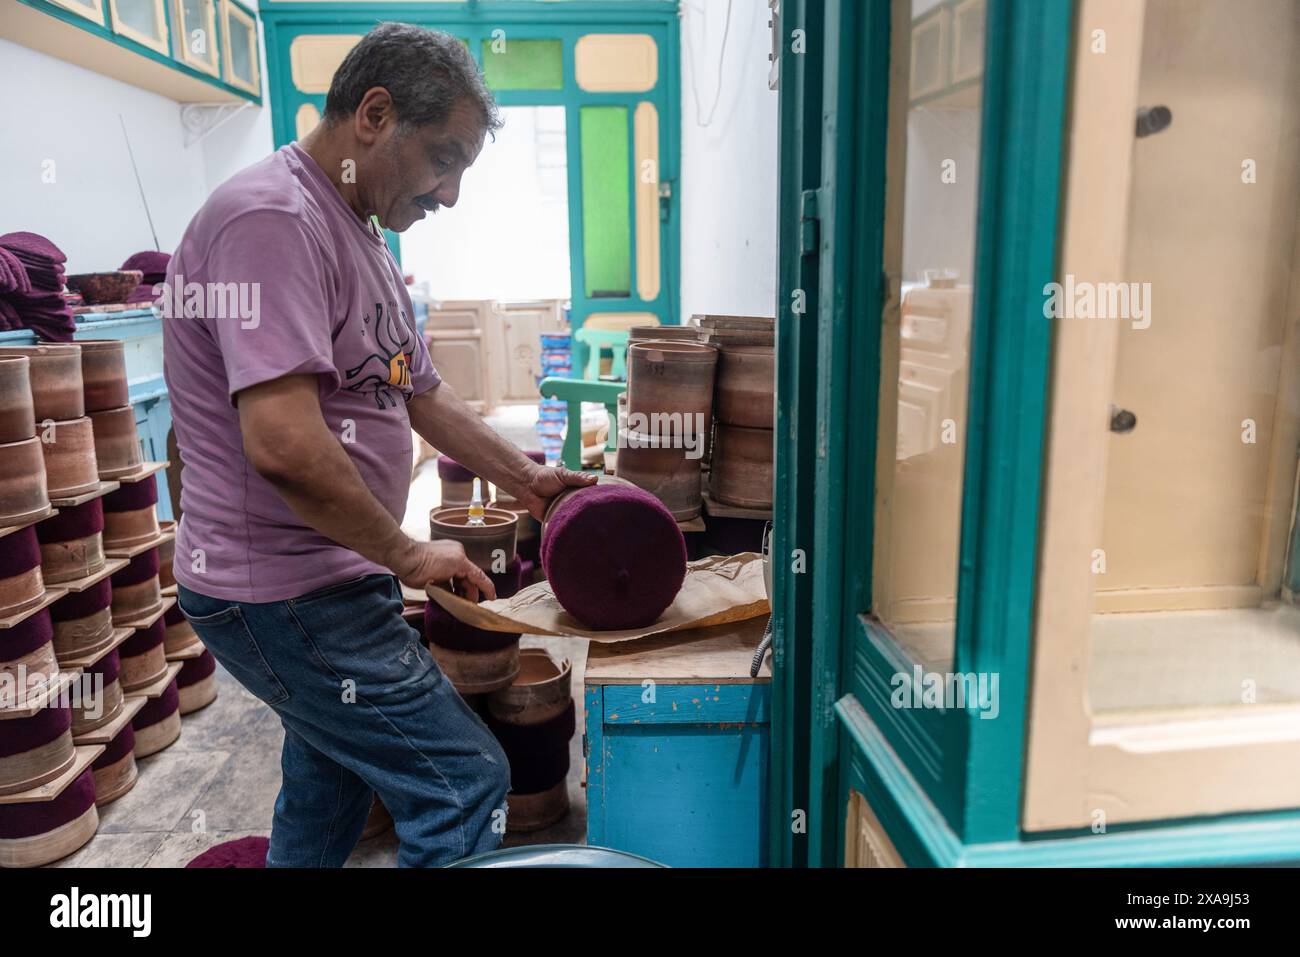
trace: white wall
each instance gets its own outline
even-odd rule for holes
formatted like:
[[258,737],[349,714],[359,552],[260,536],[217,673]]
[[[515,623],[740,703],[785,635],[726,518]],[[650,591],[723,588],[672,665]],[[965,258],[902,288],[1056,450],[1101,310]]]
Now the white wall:
[[402,267],[420,283],[427,282],[430,294],[439,299],[566,299],[570,294],[570,263],[563,107],[503,107],[504,127],[487,143],[474,165],[464,174],[457,206],[440,210],[401,234]]
[[[67,254],[69,273],[116,269],[131,254],[154,246],[119,121],[119,113],[125,122],[162,250],[173,251],[190,219],[213,187],[271,150],[269,108],[250,107],[202,142],[185,149],[179,103],[5,40],[0,40],[0,90],[8,91],[12,115],[0,128],[0,232],[27,230],[45,235]],[[53,160],[53,183],[42,182],[46,160]],[[38,92],[31,102],[22,101],[19,91]]]
[[[719,89],[718,66],[727,9],[724,0],[686,0],[682,25],[682,170],[678,186],[681,203],[682,320],[695,313],[774,315],[777,280],[778,176],[778,93],[768,89],[770,37],[767,0],[734,0]],[[718,105],[709,125],[702,127],[716,99]]]

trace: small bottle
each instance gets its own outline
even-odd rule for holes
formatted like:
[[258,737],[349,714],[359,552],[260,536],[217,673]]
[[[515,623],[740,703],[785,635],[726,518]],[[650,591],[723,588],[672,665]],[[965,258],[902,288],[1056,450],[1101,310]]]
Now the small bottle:
[[482,498],[481,481],[477,476],[473,481],[471,502],[468,508],[468,515],[467,526],[485,526],[485,511]]

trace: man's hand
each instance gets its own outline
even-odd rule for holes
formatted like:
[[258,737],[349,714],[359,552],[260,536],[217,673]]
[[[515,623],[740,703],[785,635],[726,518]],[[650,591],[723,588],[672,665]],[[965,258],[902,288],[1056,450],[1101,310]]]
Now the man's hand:
[[569,487],[595,484],[594,476],[559,468],[549,468],[538,465],[484,422],[479,414],[470,409],[447,382],[442,383],[408,400],[407,406],[413,429],[434,447],[451,456],[471,471],[509,492],[540,522],[551,499]]
[[550,467],[536,466],[530,475],[527,485],[516,493],[516,498],[538,521],[542,520],[550,500],[567,488],[588,486],[596,483],[597,478],[594,474],[578,472],[561,467]]
[[480,594],[489,601],[497,596],[492,581],[480,568],[469,561],[460,542],[446,540],[423,542],[409,540],[409,545],[389,566],[402,583],[414,588],[423,589],[430,584],[442,585],[451,582],[455,593],[475,602],[480,601]]

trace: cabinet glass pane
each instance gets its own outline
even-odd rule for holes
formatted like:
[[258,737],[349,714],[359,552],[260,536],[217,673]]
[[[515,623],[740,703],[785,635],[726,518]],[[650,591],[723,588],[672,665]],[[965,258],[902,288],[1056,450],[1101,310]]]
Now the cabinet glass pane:
[[[925,74],[942,80],[908,84],[908,103],[891,99],[890,137],[903,139],[901,225],[889,228],[888,272],[899,277],[894,301],[900,303],[897,321],[887,314],[883,341],[880,448],[893,450],[878,457],[877,512],[873,590],[874,612],[910,657],[933,670],[948,671],[952,658],[966,424],[982,88],[978,80],[952,84],[946,62],[951,53],[946,25],[951,6],[928,0],[913,0],[910,20],[895,22],[892,29],[906,31],[909,43],[894,45],[925,61]],[[916,77],[916,59],[894,75]]]
[[1114,322],[1117,328],[1110,393],[1091,396],[1101,422],[1109,418],[1100,538],[1092,555],[1093,606],[1089,693],[1094,712],[1156,711],[1300,702],[1300,611],[1295,597],[1297,450],[1300,445],[1300,286],[1297,282],[1300,116],[1296,109],[1296,64],[1300,62],[1300,5],[1291,0],[1148,0],[1137,99],[1142,108],[1133,149],[1124,273],[1120,283],[1096,284],[1111,277],[1074,277],[1064,290],[1062,322]]
[[593,298],[627,298],[631,293],[630,151],[627,108],[620,106],[589,106],[580,108],[580,145],[582,188],[583,250],[586,294]]
[[175,40],[178,47],[183,47],[181,58],[188,62],[215,66],[217,45],[214,30],[213,0],[178,0],[180,28]]
[[155,0],[115,0],[116,20],[120,31],[124,27],[145,37],[157,39],[163,35],[161,9]]
[[103,24],[102,0],[53,0],[57,5],[76,12],[97,23]]
[[253,46],[252,35],[246,25],[234,17],[227,19],[228,27],[227,41],[230,48],[230,62],[231,70],[235,77],[247,83],[253,83]]
[[563,85],[563,69],[562,42],[557,39],[512,39],[506,38],[484,39],[482,43],[482,62],[485,79],[491,89],[561,89]]

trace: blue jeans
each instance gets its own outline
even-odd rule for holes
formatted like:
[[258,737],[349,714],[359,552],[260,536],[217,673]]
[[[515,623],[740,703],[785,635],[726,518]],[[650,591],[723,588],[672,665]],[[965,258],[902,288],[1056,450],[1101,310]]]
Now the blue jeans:
[[401,866],[436,866],[498,847],[504,828],[509,769],[505,754],[486,726],[443,675],[416,631],[403,620],[401,590],[392,575],[369,575],[279,602],[245,603],[209,597],[179,586],[179,605],[208,649],[241,684],[275,710],[283,723],[282,786],[276,801],[267,867],[341,867],[357,843],[376,792],[395,822]]

